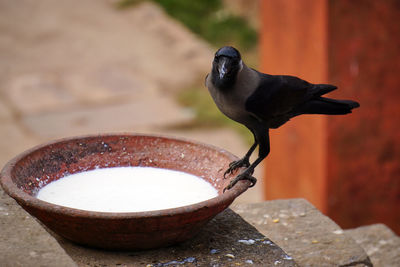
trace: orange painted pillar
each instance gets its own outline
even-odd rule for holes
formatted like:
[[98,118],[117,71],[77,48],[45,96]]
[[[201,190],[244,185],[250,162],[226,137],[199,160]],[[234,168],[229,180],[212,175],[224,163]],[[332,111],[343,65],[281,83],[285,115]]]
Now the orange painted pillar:
[[[262,0],[261,5],[262,15],[260,48],[261,54],[261,71],[271,74],[286,74],[300,77],[314,83],[327,83],[327,77],[327,5],[325,0],[304,0],[300,1],[284,0]],[[326,211],[326,179],[325,175],[326,163],[326,118],[322,116],[301,116],[293,119],[277,130],[271,130],[271,153],[265,161],[264,190],[267,199],[302,197],[309,200],[321,210]]]
[[400,6],[398,0],[377,1],[373,0],[337,0],[333,1],[321,0],[261,0],[261,71],[273,74],[289,74],[298,76],[314,83],[332,83],[340,88],[329,95],[335,98],[352,99],[360,101],[361,107],[352,114],[342,116],[304,115],[294,119],[271,133],[271,154],[265,161],[264,190],[266,199],[301,197],[307,199],[345,228],[374,223],[385,223],[395,231],[400,233],[400,99],[400,77],[398,73],[400,58],[400,24],[396,22],[400,16]]

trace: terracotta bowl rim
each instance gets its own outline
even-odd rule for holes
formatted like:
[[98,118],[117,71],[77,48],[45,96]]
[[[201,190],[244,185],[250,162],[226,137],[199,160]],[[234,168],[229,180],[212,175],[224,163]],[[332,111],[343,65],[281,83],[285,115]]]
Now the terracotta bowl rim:
[[134,138],[140,137],[160,139],[166,139],[186,143],[207,148],[213,150],[226,156],[232,161],[239,158],[225,150],[215,146],[192,140],[186,138],[155,134],[125,133],[107,133],[105,134],[92,134],[75,136],[62,138],[43,143],[26,150],[13,158],[5,165],[0,173],[0,183],[6,193],[17,201],[22,206],[32,207],[41,210],[52,213],[57,213],[73,217],[107,219],[131,219],[138,218],[172,216],[187,213],[191,213],[204,208],[209,208],[215,206],[219,206],[223,204],[230,204],[237,197],[248,189],[250,185],[250,181],[240,181],[231,189],[211,199],[190,205],[168,209],[139,212],[102,212],[77,209],[58,205],[43,201],[25,192],[21,189],[13,182],[11,173],[13,169],[19,162],[30,154],[38,150],[60,143],[65,143],[77,140],[97,138],[122,137]]

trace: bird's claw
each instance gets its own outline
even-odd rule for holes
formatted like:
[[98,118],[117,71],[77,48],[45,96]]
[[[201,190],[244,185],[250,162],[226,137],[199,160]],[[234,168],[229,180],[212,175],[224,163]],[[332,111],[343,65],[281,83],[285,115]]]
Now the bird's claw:
[[224,175],[224,179],[226,179],[226,176],[233,173],[235,170],[241,167],[249,167],[250,165],[249,159],[245,157],[246,158],[239,159],[241,160],[234,161],[229,164],[229,168],[225,171]]
[[245,170],[244,172],[240,174],[231,181],[228,186],[224,188],[223,192],[227,191],[225,190],[230,190],[231,188],[235,186],[235,184],[241,180],[249,180],[251,183],[249,187],[249,188],[254,186],[256,184],[257,180],[256,178],[252,176],[253,171],[251,170]]

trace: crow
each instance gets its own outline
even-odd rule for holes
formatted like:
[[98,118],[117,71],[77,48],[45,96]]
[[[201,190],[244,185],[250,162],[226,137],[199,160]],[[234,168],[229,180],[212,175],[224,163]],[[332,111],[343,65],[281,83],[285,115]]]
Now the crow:
[[[269,155],[270,149],[269,130],[278,128],[294,117],[304,114],[315,114],[338,115],[351,113],[352,109],[359,107],[359,103],[349,100],[338,100],[322,96],[338,88],[334,85],[324,84],[313,84],[294,76],[284,75],[272,75],[261,73],[245,65],[238,50],[230,46],[226,46],[219,49],[215,54],[211,71],[206,77],[205,84],[219,110],[229,118],[247,127],[252,133],[254,137],[254,143],[242,159],[231,162],[228,169],[224,172],[224,177],[242,166],[247,168],[233,179],[225,189],[231,189],[239,180],[247,180],[251,182],[250,187],[254,186],[258,180],[252,175],[256,166]],[[258,145],[259,147],[258,158],[250,165],[249,158]]]

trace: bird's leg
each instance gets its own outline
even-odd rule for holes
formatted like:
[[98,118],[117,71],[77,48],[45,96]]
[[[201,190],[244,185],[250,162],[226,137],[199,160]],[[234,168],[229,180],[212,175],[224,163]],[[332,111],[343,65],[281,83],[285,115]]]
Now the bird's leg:
[[257,180],[256,178],[252,176],[253,173],[255,168],[263,159],[267,157],[270,151],[270,144],[268,130],[266,132],[262,131],[258,131],[255,135],[256,139],[256,143],[260,144],[259,145],[259,157],[246,169],[231,181],[229,185],[225,188],[224,187],[224,191],[227,190],[231,189],[238,181],[243,180],[249,180],[252,184],[248,187],[252,187],[256,184]]
[[257,147],[258,143],[255,138],[255,141],[246,154],[242,159],[235,161],[234,161],[229,164],[229,168],[225,171],[224,176],[225,179],[226,177],[226,175],[233,173],[235,170],[241,167],[249,167],[250,165],[249,159],[251,155],[255,149]]

